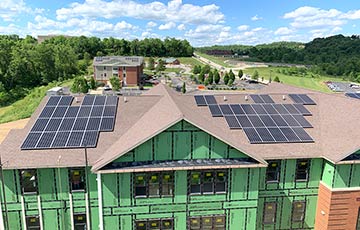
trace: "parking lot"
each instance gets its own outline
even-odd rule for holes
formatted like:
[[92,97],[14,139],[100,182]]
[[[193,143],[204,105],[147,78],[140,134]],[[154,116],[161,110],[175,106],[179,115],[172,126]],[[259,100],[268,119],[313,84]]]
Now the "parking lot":
[[327,82],[328,87],[333,91],[336,92],[360,92],[360,84],[354,84],[347,82]]

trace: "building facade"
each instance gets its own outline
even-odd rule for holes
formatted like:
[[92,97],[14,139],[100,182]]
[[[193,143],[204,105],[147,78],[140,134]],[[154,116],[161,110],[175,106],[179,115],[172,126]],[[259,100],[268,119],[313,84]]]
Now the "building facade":
[[143,57],[133,56],[108,56],[104,57],[95,57],[93,62],[94,70],[94,79],[101,82],[108,83],[111,77],[118,77],[120,80],[123,86],[136,86],[140,84],[141,78],[143,74],[144,62]]
[[[24,130],[13,130],[2,144],[0,152],[2,157],[4,190],[1,188],[1,224],[7,229],[118,229],[126,230],[163,229],[183,230],[188,229],[224,229],[229,230],[254,229],[359,229],[360,187],[360,156],[356,142],[360,133],[353,124],[359,118],[355,111],[348,111],[346,116],[351,125],[332,123],[343,120],[342,114],[327,114],[327,121],[321,118],[329,100],[345,109],[360,104],[357,100],[307,91],[318,105],[305,107],[313,114],[308,119],[315,128],[307,130],[314,139],[314,143],[250,144],[241,130],[229,129],[222,118],[212,117],[208,108],[197,106],[192,95],[178,95],[163,85],[159,85],[140,97],[128,97],[127,101],[119,100],[114,131],[100,134],[96,148],[44,149],[22,150],[18,139],[24,139],[36,122],[36,118],[43,113],[46,98]],[[262,92],[271,95],[276,103],[282,100],[283,92],[304,91],[274,83]],[[254,103],[240,95],[227,95],[227,103]],[[330,130],[325,134],[318,130],[327,127],[329,121],[335,129],[341,126],[346,130]],[[224,96],[216,96],[216,101],[220,102]],[[322,153],[329,148],[333,151],[329,154]],[[339,143],[332,143],[331,136]]]

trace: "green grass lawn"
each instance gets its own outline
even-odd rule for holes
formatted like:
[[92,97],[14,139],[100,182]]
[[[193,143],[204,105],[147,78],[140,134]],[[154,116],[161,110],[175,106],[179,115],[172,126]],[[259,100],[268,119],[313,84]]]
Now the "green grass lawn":
[[73,83],[73,79],[62,82],[61,84],[51,83],[47,86],[43,86],[32,89],[30,93],[22,99],[8,106],[4,107],[0,107],[0,123],[3,123],[13,121],[30,117],[36,109],[45,95],[46,95],[46,91],[56,86],[66,86],[70,87]]
[[250,68],[243,70],[245,74],[253,75],[251,74],[253,74],[255,70],[257,70],[259,74],[259,78],[264,77],[264,79],[269,79],[271,73],[272,81],[277,76],[279,77],[280,81],[286,84],[292,85],[300,87],[314,90],[324,92],[332,92],[327,86],[324,82],[327,81],[344,81],[340,78],[336,78],[327,76],[323,76],[315,75],[315,77],[311,77],[311,74],[308,73],[304,76],[292,76],[286,75],[282,73],[278,73],[277,70],[282,69],[282,67],[263,67],[259,68]]
[[190,65],[191,65],[192,68],[196,65],[204,66],[204,64],[196,59],[191,57],[181,57],[177,59],[179,60],[181,64]]

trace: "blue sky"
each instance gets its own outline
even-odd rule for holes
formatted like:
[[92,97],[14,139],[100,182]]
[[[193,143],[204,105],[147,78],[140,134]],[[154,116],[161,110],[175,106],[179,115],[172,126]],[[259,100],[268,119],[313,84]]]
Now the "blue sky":
[[59,34],[77,36],[83,35],[88,36],[125,38],[131,40],[136,38],[141,39],[149,37],[155,37],[159,38],[172,37],[189,40],[193,46],[201,46],[219,44],[253,44],[268,43],[278,41],[297,41],[306,42],[318,37],[323,37],[341,33],[347,35],[357,34],[360,26],[360,6],[357,0],[292,0],[288,1],[274,0],[258,0],[254,1],[242,0],[223,1],[199,0],[195,1],[183,0],[162,1],[148,0],[59,0],[55,1],[43,0],[1,0],[0,9],[0,34],[18,34],[22,36],[33,35]]

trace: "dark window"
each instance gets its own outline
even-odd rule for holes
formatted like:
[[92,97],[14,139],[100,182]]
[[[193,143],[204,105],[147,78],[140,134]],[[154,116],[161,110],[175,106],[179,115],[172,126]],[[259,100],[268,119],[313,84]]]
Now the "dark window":
[[189,194],[210,194],[225,193],[227,190],[227,182],[226,184],[227,177],[227,173],[224,171],[192,171],[188,173],[190,177],[189,182]]
[[279,182],[280,174],[280,166],[281,168],[280,160],[276,160],[278,161],[269,161],[267,170],[266,175],[266,182],[269,183],[275,183]]
[[214,230],[212,229],[219,230],[225,230],[226,228],[226,220],[225,215],[218,215],[214,216],[206,216],[190,217],[188,222],[190,230]]
[[301,160],[297,160],[296,174],[295,179],[297,181],[307,181],[308,179],[309,170],[310,162],[308,159],[303,160],[303,159]]
[[276,212],[277,204],[274,202],[265,202],[264,204],[264,208],[263,223],[266,224],[271,224],[275,223],[276,217]]
[[150,173],[138,173],[134,174],[135,188],[135,197],[155,197],[172,196],[173,194],[174,183],[173,176],[173,172],[152,172]]
[[139,220],[135,221],[135,229],[138,230],[173,230],[174,228],[173,223],[173,219],[149,219],[147,220]]
[[26,224],[27,230],[40,230],[40,223],[39,216],[27,216],[25,217],[26,221]]
[[87,220],[86,222],[86,214],[80,213],[82,214],[74,214],[73,218],[74,220],[74,230],[84,230],[88,229],[86,227]]
[[103,69],[106,70],[106,66],[104,66]]
[[69,170],[70,176],[70,185],[71,191],[81,191],[85,190],[85,171],[83,168],[80,168],[76,169],[71,169]]
[[36,193],[37,191],[37,181],[36,170],[34,169],[30,169],[32,170],[20,170],[21,186],[22,191],[24,194],[27,193]]
[[305,212],[305,201],[294,201],[292,207],[292,221],[295,222],[302,222],[304,220]]

